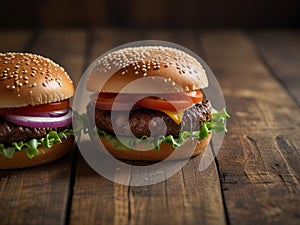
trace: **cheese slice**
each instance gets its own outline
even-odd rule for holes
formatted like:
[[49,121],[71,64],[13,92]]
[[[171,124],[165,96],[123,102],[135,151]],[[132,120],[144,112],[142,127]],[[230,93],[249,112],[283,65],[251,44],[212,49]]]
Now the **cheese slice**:
[[184,110],[173,111],[165,110],[159,110],[161,111],[168,115],[176,124],[180,124],[182,120],[184,112]]

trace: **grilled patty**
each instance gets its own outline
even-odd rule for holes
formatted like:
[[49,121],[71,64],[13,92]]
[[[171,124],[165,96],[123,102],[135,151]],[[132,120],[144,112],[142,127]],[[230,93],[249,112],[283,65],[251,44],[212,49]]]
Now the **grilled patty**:
[[[149,136],[169,135],[170,134],[177,138],[180,131],[192,131],[199,130],[203,123],[210,119],[211,111],[211,106],[209,100],[205,100],[201,103],[193,106],[185,110],[182,121],[180,124],[175,123],[169,116],[160,111],[143,108],[130,111],[129,116],[129,123],[128,120],[128,111],[115,111],[113,115],[114,119],[112,124],[112,114],[110,110],[105,110],[95,109],[95,118],[96,126],[100,129],[112,134],[124,136],[131,136],[132,134],[136,137]],[[90,113],[93,108],[89,105],[88,110]]]
[[[51,128],[32,128],[16,125],[18,124],[11,123],[6,121],[0,120],[0,143],[9,144],[13,142],[24,141],[32,139],[39,139],[43,137],[49,132]],[[58,131],[62,131],[68,127],[63,127],[61,128],[52,128],[51,130]]]

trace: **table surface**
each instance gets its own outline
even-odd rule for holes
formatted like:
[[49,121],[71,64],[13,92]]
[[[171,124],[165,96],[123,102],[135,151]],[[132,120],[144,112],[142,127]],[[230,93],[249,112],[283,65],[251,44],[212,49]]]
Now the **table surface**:
[[[13,51],[34,52],[51,58],[67,70],[76,84],[89,64],[103,53],[112,48],[124,43],[144,39],[156,39],[174,42],[189,48],[203,58],[214,72],[220,84],[226,100],[227,110],[231,115],[228,125],[228,132],[219,153],[207,169],[201,172],[198,170],[200,157],[193,157],[183,169],[167,180],[150,186],[135,187],[118,184],[105,179],[92,170],[82,157],[77,148],[59,160],[50,164],[33,168],[16,170],[0,170],[0,224],[140,224],[289,224],[300,224],[300,87],[300,32],[294,30],[148,30],[96,28],[85,29],[0,30],[0,52]],[[130,177],[130,172],[124,172],[124,176]]]

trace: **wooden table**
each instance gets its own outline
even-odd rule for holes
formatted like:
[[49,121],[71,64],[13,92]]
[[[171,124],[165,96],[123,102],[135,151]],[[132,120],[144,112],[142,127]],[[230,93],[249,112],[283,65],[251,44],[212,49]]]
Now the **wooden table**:
[[169,224],[300,224],[300,59],[300,32],[293,30],[258,30],[252,31],[230,30],[137,30],[115,29],[68,30],[44,29],[40,30],[0,30],[0,52],[21,51],[38,53],[51,58],[65,67],[77,84],[85,68],[97,57],[106,51],[123,43],[144,39],[157,39],[175,42],[188,48],[200,55],[208,64],[214,72],[224,92],[228,111],[231,115],[228,125],[229,131],[226,135],[221,149],[214,162],[204,172],[198,172],[199,157],[192,158],[185,167],[168,180],[151,186],[133,187],[118,184],[107,180],[93,171],[83,159],[76,148],[71,153],[54,163],[34,168],[15,170],[0,170],[0,224]]

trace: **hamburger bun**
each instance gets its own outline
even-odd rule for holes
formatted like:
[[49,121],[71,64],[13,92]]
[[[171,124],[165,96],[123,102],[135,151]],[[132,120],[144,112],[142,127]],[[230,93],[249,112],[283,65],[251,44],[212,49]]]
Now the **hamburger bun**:
[[74,144],[74,137],[72,136],[67,139],[63,139],[62,143],[58,144],[54,144],[52,147],[48,148],[38,147],[39,153],[40,154],[32,158],[31,159],[27,156],[25,151],[16,151],[12,159],[7,158],[4,156],[0,154],[0,169],[9,169],[26,168],[45,164],[56,160],[60,158],[66,154],[69,150],[73,148]]
[[[196,90],[204,88],[208,86],[208,82],[205,71],[201,64],[192,56],[184,52],[174,48],[158,46],[144,46],[142,47],[132,47],[114,51],[96,61],[95,67],[91,71],[87,85],[87,90],[97,92],[95,91],[103,92],[118,93],[122,90],[122,93],[131,93],[152,94],[182,92]],[[140,83],[127,89],[122,89],[125,87],[132,82],[144,77],[151,77],[152,81],[150,87],[147,82]],[[104,84],[104,86],[100,88],[99,84]]]
[[35,54],[25,53],[0,53],[0,108],[7,108],[22,107],[30,105],[33,106],[61,101],[69,98],[74,95],[74,86],[72,81],[63,68],[49,59]]
[[[148,161],[161,161],[165,159],[175,151],[179,151],[181,153],[176,154],[176,156],[173,155],[171,158],[172,160],[176,160],[188,158],[204,153],[209,143],[211,138],[211,133],[207,137],[202,140],[197,140],[197,143],[192,154],[188,151],[184,151],[186,146],[190,146],[192,141],[191,139],[186,140],[186,144],[176,149],[170,144],[160,144],[160,150],[156,150],[154,149],[146,151],[131,150],[131,149],[126,150],[122,150],[116,149],[112,143],[102,138],[99,139],[105,148],[110,154],[116,158],[125,160]],[[103,148],[101,148],[103,153],[107,154]],[[142,148],[144,146],[138,146]]]

